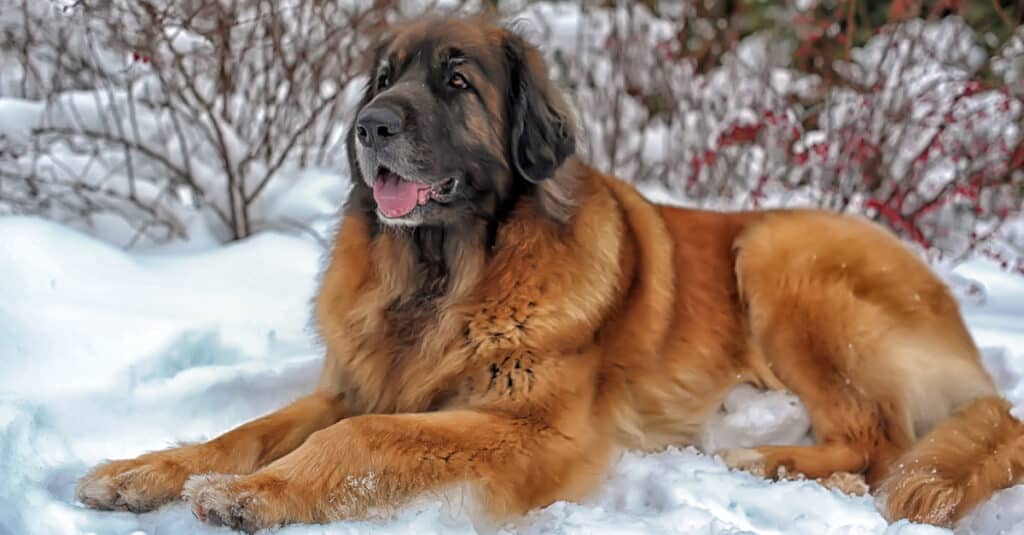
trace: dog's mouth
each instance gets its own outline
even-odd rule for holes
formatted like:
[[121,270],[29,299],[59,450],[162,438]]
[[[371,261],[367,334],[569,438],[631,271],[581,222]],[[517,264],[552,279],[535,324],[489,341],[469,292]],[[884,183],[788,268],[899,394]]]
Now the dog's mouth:
[[448,178],[432,184],[428,184],[407,179],[383,166],[378,169],[373,188],[374,198],[381,213],[388,218],[399,218],[404,217],[414,211],[417,207],[425,205],[432,201],[444,203],[453,199],[458,182],[454,177]]

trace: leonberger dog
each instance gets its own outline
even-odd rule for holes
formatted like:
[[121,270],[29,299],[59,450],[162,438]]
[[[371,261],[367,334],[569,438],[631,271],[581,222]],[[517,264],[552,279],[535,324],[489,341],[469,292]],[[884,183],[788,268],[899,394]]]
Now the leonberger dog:
[[812,210],[716,212],[655,205],[626,183],[590,167],[576,152],[576,124],[539,51],[517,32],[487,20],[439,17],[402,25],[383,38],[346,141],[353,184],[315,301],[315,320],[327,354],[319,382],[312,394],[211,440],[102,464],[80,480],[76,498],[91,508],[145,511],[183,497],[200,520],[248,531],[291,523],[319,523],[384,514],[429,493],[459,492],[487,521],[504,521],[559,500],[582,500],[596,487],[621,449],[649,451],[694,443],[731,388],[743,383],[792,392],[806,405],[813,427],[814,445],[770,445],[722,452],[725,463],[766,476],[823,479],[838,474],[862,475],[887,517],[948,526],[995,491],[1018,482],[1024,472],[1024,427],[997,392],[947,286],[891,233],[864,219]]

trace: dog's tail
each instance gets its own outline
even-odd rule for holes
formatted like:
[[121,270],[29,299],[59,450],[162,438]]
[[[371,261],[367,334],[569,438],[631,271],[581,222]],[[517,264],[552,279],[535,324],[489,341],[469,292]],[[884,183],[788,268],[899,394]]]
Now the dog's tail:
[[948,527],[995,492],[1020,482],[1024,476],[1024,424],[1012,415],[1010,402],[998,397],[984,397],[970,402],[925,436],[891,466],[889,474],[878,489],[890,521],[902,519]]

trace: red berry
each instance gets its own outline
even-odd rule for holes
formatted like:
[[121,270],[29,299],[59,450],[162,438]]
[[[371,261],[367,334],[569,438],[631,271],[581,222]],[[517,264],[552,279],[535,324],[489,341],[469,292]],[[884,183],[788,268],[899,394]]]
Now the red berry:
[[970,96],[976,93],[980,90],[980,83],[976,80],[971,80],[966,84],[963,95],[966,96]]

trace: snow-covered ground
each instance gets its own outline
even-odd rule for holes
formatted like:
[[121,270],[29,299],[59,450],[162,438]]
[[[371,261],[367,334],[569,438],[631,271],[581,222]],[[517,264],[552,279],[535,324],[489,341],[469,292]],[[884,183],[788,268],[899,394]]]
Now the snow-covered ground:
[[[206,439],[297,397],[314,384],[321,359],[308,331],[309,307],[323,252],[313,241],[268,232],[227,247],[126,253],[68,228],[37,219],[9,217],[0,221],[0,535],[171,533],[221,533],[225,530],[201,525],[180,502],[147,514],[89,511],[73,501],[73,485],[88,467],[106,458],[128,457],[178,442]],[[531,514],[521,525],[502,528],[508,533],[648,533],[921,534],[946,532],[932,527],[884,521],[869,498],[849,497],[808,482],[768,483],[743,473],[729,471],[720,461],[687,448],[648,455],[625,453],[594,497],[583,503],[557,503]],[[961,266],[946,277],[974,279],[986,289],[983,295],[964,293],[964,310],[1004,393],[1024,407],[1024,281],[980,261]],[[425,502],[409,508],[389,523],[338,523],[327,526],[291,526],[280,533],[475,533],[469,516],[448,504]],[[1024,486],[1002,492],[961,526],[960,533],[1024,533]],[[766,409],[789,406],[783,398],[755,395],[722,423],[763,424],[765,434],[777,419],[801,423],[800,412],[782,409],[765,414]]]

